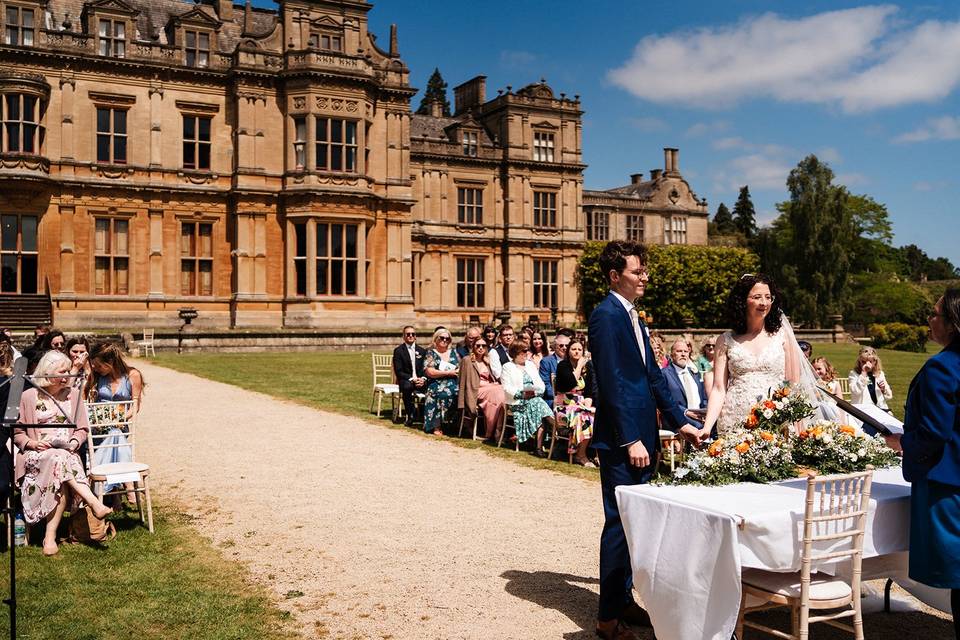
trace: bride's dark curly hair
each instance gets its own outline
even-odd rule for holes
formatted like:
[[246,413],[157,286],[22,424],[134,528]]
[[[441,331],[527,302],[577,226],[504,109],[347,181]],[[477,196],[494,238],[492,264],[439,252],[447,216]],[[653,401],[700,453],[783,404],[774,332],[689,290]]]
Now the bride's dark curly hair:
[[768,275],[757,273],[759,274],[744,274],[733,287],[728,295],[727,304],[728,322],[735,334],[743,334],[747,332],[747,297],[752,288],[757,284],[766,284],[769,288],[774,300],[764,322],[765,330],[769,333],[776,333],[781,328],[782,322],[781,317],[783,299],[773,280]]

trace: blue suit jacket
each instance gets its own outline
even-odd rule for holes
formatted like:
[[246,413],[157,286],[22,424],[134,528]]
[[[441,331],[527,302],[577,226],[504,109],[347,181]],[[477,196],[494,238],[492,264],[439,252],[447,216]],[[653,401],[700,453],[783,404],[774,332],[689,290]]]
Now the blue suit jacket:
[[905,479],[911,481],[925,478],[942,483],[960,487],[960,339],[955,339],[952,343],[927,361],[910,384],[905,406],[904,434],[900,440],[904,452],[902,466]]
[[551,375],[555,376],[559,360],[555,352],[543,357],[539,366],[539,374],[545,385],[545,391],[543,395],[544,400],[552,407],[555,393],[551,379]]
[[[685,410],[687,406],[686,396],[678,374],[672,362],[662,369],[662,371],[673,398],[681,410]],[[707,399],[704,385],[699,375],[694,375],[693,378],[696,384],[701,400],[699,407],[701,409],[705,409],[707,405]]]
[[[667,427],[676,430],[689,422],[674,401],[648,340],[644,338],[646,361],[644,365],[629,315],[617,297],[611,293],[592,312],[589,322],[590,345],[594,376],[596,413],[592,446],[603,449],[613,449],[640,440],[650,453],[659,449],[657,414],[658,407]],[[645,335],[647,329],[641,325]]]

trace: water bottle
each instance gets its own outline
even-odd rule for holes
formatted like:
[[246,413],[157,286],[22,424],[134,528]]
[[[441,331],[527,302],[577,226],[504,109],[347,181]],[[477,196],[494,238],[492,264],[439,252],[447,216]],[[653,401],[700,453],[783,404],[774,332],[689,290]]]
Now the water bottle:
[[26,546],[27,542],[26,529],[26,525],[22,515],[19,512],[16,516],[14,523],[14,546],[19,547]]

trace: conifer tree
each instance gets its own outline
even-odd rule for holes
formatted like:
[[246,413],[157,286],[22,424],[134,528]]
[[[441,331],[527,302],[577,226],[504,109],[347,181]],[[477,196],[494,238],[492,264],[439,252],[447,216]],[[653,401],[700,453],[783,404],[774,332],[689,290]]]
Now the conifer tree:
[[713,220],[716,230],[719,235],[728,235],[736,232],[737,228],[732,215],[730,211],[724,203],[720,203]]
[[737,231],[743,234],[746,238],[751,239],[756,236],[758,230],[755,218],[755,210],[750,195],[748,186],[743,186],[740,190],[739,196],[733,210],[733,221]]
[[451,115],[450,105],[447,95],[447,84],[444,80],[438,68],[435,69],[429,80],[419,107],[416,112],[418,115],[430,115],[430,103],[435,100],[439,102],[442,106],[442,115],[447,118]]

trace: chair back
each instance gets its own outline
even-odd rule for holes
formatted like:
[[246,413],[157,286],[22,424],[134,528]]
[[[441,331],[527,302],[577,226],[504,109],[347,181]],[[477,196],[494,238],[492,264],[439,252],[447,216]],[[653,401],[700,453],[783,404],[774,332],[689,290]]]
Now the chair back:
[[373,385],[374,389],[378,384],[392,384],[394,376],[392,364],[392,355],[372,354],[373,378]]
[[[136,460],[135,451],[135,434],[134,421],[136,408],[134,399],[127,401],[99,402],[86,404],[87,414],[90,429],[88,440],[90,449],[87,461],[88,471],[94,466],[98,451],[110,449],[129,448],[131,459]],[[115,437],[118,431],[123,434],[125,442],[116,442],[120,439]]]
[[850,396],[849,379],[845,377],[838,377],[837,380],[838,381],[842,396],[845,398],[849,398]]
[[143,329],[143,340],[146,342],[151,342],[154,340],[155,332],[155,328]]
[[807,481],[803,534],[801,540],[801,597],[805,602],[809,597],[810,577],[814,563],[840,561],[849,557],[851,564],[851,593],[859,595],[863,541],[872,482],[873,466],[868,466],[866,471],[835,475],[819,476],[811,474]]

